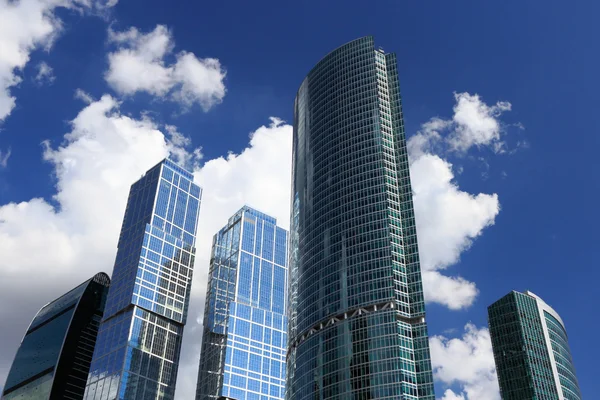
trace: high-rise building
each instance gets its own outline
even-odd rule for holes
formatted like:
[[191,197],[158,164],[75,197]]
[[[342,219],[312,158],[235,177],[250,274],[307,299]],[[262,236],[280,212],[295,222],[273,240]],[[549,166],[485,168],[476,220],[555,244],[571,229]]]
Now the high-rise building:
[[210,266],[204,320],[203,339],[196,396],[196,400],[221,399],[250,400],[275,400],[283,398],[285,386],[285,362],[287,342],[287,318],[285,314],[287,302],[287,231],[278,226],[276,219],[246,206],[232,216],[224,227],[214,236]]
[[434,392],[412,195],[395,54],[376,49],[372,37],[365,37],[346,44],[325,56],[309,73],[302,83],[295,99],[293,142],[292,205],[290,252],[290,280],[289,343],[287,367],[287,398],[291,400],[316,399],[434,399]]
[[524,293],[513,291],[488,307],[489,326],[502,400],[523,400],[527,399],[550,400],[581,400],[582,398],[570,350],[565,326],[559,315],[539,297],[528,291]]
[[94,348],[110,282],[108,275],[100,273],[40,309],[29,326],[17,352],[6,381],[1,400],[82,400]]
[[125,400],[142,399],[146,400],[173,399],[178,367],[182,334],[186,321],[195,254],[195,240],[202,189],[193,183],[192,174],[166,158],[147,172],[131,187],[118,244],[118,248],[104,316],[100,328],[86,390],[86,400]]

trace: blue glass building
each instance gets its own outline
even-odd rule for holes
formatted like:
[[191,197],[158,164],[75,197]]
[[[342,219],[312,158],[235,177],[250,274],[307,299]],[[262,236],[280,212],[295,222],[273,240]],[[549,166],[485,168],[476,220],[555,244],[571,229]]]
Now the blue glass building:
[[372,37],[364,37],[344,45],[325,56],[309,73],[299,88],[295,102],[293,142],[292,205],[290,252],[290,302],[289,341],[286,398],[291,400],[320,399],[372,399],[435,400],[434,391],[409,168],[398,78],[396,55],[376,48]]
[[285,386],[285,364],[287,340],[287,319],[285,315],[287,304],[287,231],[277,226],[276,219],[245,206],[230,218],[226,226],[214,236],[209,275],[204,320],[203,340],[196,396],[197,400],[228,398],[238,400],[274,400],[283,398]]
[[85,400],[173,399],[179,360],[182,333],[186,321],[192,278],[195,253],[195,240],[201,197],[201,189],[193,183],[193,175],[168,159],[159,163],[133,184],[130,191],[120,236],[111,285],[87,384]]
[[40,309],[29,326],[16,354],[5,384],[1,400],[82,400],[100,323],[105,305],[110,279],[106,274],[100,273]]

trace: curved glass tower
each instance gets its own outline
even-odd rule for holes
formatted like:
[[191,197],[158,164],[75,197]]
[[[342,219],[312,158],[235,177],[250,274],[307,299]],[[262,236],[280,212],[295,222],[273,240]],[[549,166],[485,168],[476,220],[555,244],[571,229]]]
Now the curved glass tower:
[[290,292],[287,399],[434,399],[431,366],[408,162],[395,55],[375,49],[372,37],[365,37],[346,44],[327,55],[308,73],[297,94],[295,104],[293,150],[291,241],[290,248]]
[[52,400],[56,399],[81,400],[83,396],[100,322],[102,317],[110,280],[106,274],[100,273],[50,303],[41,308],[32,321],[22,341],[8,375],[1,400]]
[[488,312],[491,338],[501,394],[504,400],[536,399],[557,400],[581,400],[582,398],[576,375],[565,326],[559,315],[539,297],[531,292],[522,293],[513,291],[488,307]]

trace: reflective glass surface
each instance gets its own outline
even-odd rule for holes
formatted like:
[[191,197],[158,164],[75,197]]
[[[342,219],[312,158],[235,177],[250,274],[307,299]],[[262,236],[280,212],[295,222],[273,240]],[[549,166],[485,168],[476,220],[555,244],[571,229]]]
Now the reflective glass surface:
[[328,54],[308,74],[296,95],[293,145],[292,208],[290,259],[290,334],[287,364],[287,399],[434,399],[431,367],[409,170],[399,89],[396,56],[376,49],[370,36],[349,43]]
[[226,226],[214,237],[209,277],[204,322],[204,330],[196,399],[217,399],[222,396],[240,400],[271,400],[283,398],[285,385],[285,363],[287,340],[287,318],[285,314],[287,303],[287,231],[277,226],[275,219],[248,207],[244,207],[230,218]]
[[25,335],[18,350],[5,383],[2,399],[11,400],[63,399],[70,400],[81,399],[85,388],[83,384],[88,374],[92,355],[109,281],[105,274],[98,275],[45,306],[36,315]]
[[105,315],[101,325],[85,398],[97,400],[130,399],[173,399],[174,395],[183,327],[186,321],[192,279],[195,254],[195,240],[201,196],[201,189],[193,183],[193,175],[171,161],[166,159],[151,169],[131,187],[121,231],[113,274],[113,281],[108,297]]
[[552,355],[555,362],[563,395],[566,400],[581,400],[582,397],[578,383],[566,331],[560,321],[546,311],[544,311],[544,317],[552,350]]
[[[43,326],[26,335],[22,343],[16,356],[5,386],[5,390],[9,391],[15,386],[22,382],[34,379],[41,374],[43,381],[48,373],[53,376],[55,366],[57,365],[63,343],[75,308],[72,305],[69,310],[61,314]],[[51,386],[48,386],[46,396],[49,396]]]
[[557,314],[540,299],[532,295],[516,292],[512,292],[488,307],[490,332],[501,394],[504,400],[516,400],[527,399],[550,400],[564,399],[569,400],[582,400],[567,339],[566,331]]

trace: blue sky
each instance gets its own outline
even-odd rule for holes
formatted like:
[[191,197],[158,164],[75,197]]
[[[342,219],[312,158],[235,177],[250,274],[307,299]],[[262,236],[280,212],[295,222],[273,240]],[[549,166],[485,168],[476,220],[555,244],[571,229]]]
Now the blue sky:
[[[434,2],[380,1],[369,8],[361,1],[303,2],[291,7],[275,1],[221,3],[121,0],[111,8],[100,2],[31,0],[15,3],[0,0],[0,43],[16,44],[17,54],[30,56],[25,62],[0,54],[0,83],[19,76],[21,83],[5,86],[16,104],[0,123],[0,251],[6,259],[0,262],[0,315],[15,325],[0,332],[5,349],[0,351],[0,385],[4,380],[14,352],[30,318],[41,305],[101,269],[110,273],[128,185],[169,150],[174,149],[194,167],[207,197],[199,217],[205,243],[243,201],[285,220],[288,207],[287,166],[275,171],[278,162],[286,163],[295,92],[311,67],[329,51],[355,38],[371,34],[385,51],[397,53],[407,136],[427,131],[422,126],[436,116],[450,122],[458,104],[454,94],[467,94],[498,123],[498,137],[462,153],[438,147],[430,152],[452,164],[454,188],[486,201],[494,210],[481,211],[484,215],[464,214],[475,221],[469,233],[454,232],[459,262],[444,261],[444,274],[474,282],[479,292],[457,310],[450,310],[448,304],[430,303],[427,310],[430,334],[438,336],[438,398],[449,388],[468,399],[494,399],[489,347],[486,343],[486,307],[511,290],[532,290],[557,310],[565,322],[584,398],[593,398],[592,375],[600,352],[594,346],[598,302],[594,296],[600,258],[597,232],[600,160],[595,154],[600,144],[596,93],[600,90],[597,17],[600,6],[594,3],[534,2]],[[174,75],[161,93],[157,86],[126,89],[128,76],[124,71],[121,81],[106,79],[110,54],[133,48],[131,44],[160,25],[165,25],[173,50],[160,56],[161,66],[175,66],[182,50],[204,63],[206,58],[218,59],[216,86],[203,87],[193,93],[211,96],[203,109],[196,96],[190,105],[176,99],[183,81]],[[191,317],[184,344],[189,350],[178,391],[179,399],[195,384],[200,329]],[[31,284],[36,289],[21,316],[6,307],[11,289],[23,297],[27,277],[33,270],[48,275],[48,282]],[[203,302],[206,266],[197,261],[193,302]],[[35,14],[32,10],[42,10],[51,23],[49,33],[39,34],[43,22],[22,16]],[[465,374],[453,373],[459,358],[472,360]],[[52,76],[36,80],[42,62],[52,67]],[[456,123],[440,133],[450,138],[462,125]],[[65,250],[54,256],[35,258],[32,253],[44,254],[58,248]],[[7,15],[24,17],[24,23],[8,25]],[[137,27],[137,39],[116,37]],[[154,129],[167,133],[166,124],[178,130],[164,139]],[[494,111],[499,102],[510,102],[510,110]],[[73,95],[78,88],[90,97],[87,102]],[[99,195],[88,199],[84,193],[93,186]],[[110,166],[130,169],[122,177]],[[93,106],[101,105],[113,111],[95,112]],[[494,143],[504,143],[504,152],[494,151]],[[203,304],[194,304],[190,312],[199,314]],[[12,7],[30,12],[2,13]],[[81,249],[89,249],[93,257],[83,257]],[[126,152],[119,139],[134,147]],[[201,146],[202,159],[191,153]],[[269,122],[272,116],[288,122]],[[113,96],[100,104],[103,94]],[[23,226],[36,227],[34,235]]]

